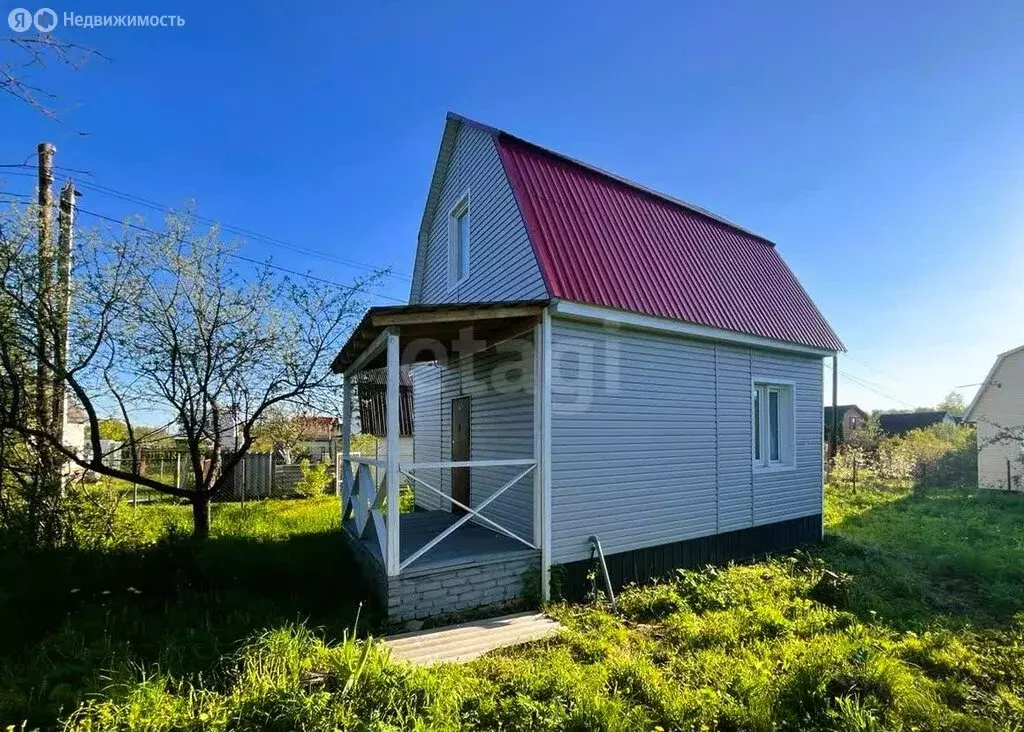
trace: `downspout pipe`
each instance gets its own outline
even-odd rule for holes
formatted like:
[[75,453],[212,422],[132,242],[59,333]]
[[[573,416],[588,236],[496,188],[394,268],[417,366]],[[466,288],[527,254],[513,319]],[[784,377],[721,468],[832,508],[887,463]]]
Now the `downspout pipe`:
[[599,561],[602,574],[605,584],[605,588],[611,603],[613,612],[617,612],[617,604],[602,548],[599,540],[595,534],[588,539],[590,545],[592,561],[596,555]]

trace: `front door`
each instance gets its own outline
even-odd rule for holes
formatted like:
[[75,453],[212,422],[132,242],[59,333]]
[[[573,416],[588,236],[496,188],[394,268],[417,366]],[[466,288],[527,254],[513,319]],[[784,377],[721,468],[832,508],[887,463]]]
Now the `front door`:
[[[470,397],[465,396],[452,399],[451,414],[451,459],[453,461],[470,461]],[[467,506],[471,506],[470,499],[470,468],[451,468],[451,497]],[[466,512],[458,506],[452,503],[452,513],[462,514]]]

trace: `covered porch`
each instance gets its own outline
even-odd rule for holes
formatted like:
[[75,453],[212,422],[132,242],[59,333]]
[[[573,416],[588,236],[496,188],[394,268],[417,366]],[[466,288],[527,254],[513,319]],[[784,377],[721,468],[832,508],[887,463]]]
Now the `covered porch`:
[[[544,302],[534,302],[382,307],[369,310],[331,366],[343,376],[343,437],[338,479],[344,530],[387,602],[390,617],[397,620],[460,610],[510,599],[522,594],[522,574],[535,569],[544,600],[548,595],[550,477],[546,467],[546,425],[550,424],[550,326]],[[381,460],[351,454],[352,401],[362,372],[381,369],[386,383],[386,458]],[[431,399],[429,418],[414,426],[415,458],[402,460],[399,450],[399,377],[402,366],[432,364],[439,375],[426,374],[438,387],[429,394],[414,394],[414,399]],[[416,511],[400,513],[399,486],[402,481],[414,487]]]

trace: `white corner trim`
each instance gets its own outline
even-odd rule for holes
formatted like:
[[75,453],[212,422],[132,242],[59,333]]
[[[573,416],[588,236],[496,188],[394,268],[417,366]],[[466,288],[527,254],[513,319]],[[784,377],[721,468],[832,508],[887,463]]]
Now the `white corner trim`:
[[541,508],[542,521],[541,530],[541,593],[543,602],[550,602],[550,580],[552,533],[551,504],[552,492],[552,468],[551,463],[552,441],[552,328],[549,309],[545,308],[542,314],[541,327],[541,407],[540,412],[542,433],[541,472],[542,503]]
[[557,300],[549,307],[556,316],[572,319],[617,325],[623,327],[671,334],[719,342],[750,346],[765,349],[821,357],[834,355],[833,351],[826,350],[687,322],[600,306]]

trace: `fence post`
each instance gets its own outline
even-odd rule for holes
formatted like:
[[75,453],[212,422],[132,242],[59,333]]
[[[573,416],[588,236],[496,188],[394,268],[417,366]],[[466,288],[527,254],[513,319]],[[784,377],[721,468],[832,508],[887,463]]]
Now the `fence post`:
[[857,457],[854,453],[853,460],[853,492],[855,493],[857,489]]
[[266,490],[266,494],[269,499],[273,494],[274,468],[274,457],[273,453],[268,453],[266,459],[266,479],[265,484]]

